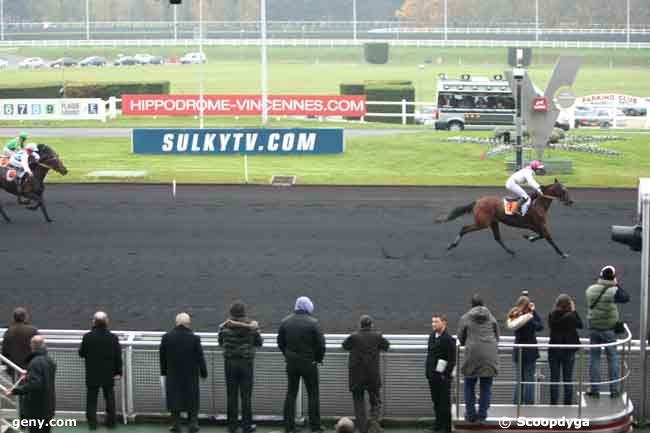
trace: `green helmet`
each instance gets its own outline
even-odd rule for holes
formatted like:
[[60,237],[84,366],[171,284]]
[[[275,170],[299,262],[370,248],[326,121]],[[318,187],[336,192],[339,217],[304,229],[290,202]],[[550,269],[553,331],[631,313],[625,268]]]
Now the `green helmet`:
[[28,133],[25,132],[21,132],[18,136],[18,137],[24,139],[22,140],[26,140],[29,136]]

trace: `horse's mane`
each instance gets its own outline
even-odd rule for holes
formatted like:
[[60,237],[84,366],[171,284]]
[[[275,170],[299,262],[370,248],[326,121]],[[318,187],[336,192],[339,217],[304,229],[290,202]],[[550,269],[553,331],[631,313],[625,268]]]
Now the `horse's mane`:
[[57,154],[52,147],[51,147],[46,144],[41,143],[37,144],[39,155],[42,157],[55,157],[59,156]]

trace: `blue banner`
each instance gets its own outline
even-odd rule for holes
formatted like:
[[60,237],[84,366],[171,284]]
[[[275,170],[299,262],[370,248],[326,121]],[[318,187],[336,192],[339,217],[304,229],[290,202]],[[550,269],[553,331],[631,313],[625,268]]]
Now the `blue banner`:
[[132,129],[132,152],[139,154],[291,154],[327,154],[342,153],[344,149],[343,129],[309,128],[311,129],[295,128],[269,129],[251,128],[221,128],[217,129]]

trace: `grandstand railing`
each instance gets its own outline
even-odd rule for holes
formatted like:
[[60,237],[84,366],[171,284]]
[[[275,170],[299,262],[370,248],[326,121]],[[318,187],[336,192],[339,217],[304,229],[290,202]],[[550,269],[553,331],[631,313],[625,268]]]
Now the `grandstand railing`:
[[[392,342],[390,351],[382,355],[382,416],[388,419],[432,418],[430,396],[424,370],[428,335],[385,335]],[[123,415],[124,423],[139,416],[166,416],[167,412],[159,381],[158,348],[162,332],[116,332],[122,344],[124,367],[122,379],[116,383],[120,397],[118,411]],[[50,354],[58,364],[56,385],[57,389],[57,415],[82,418],[85,411],[85,373],[83,363],[77,352],[84,331],[58,330],[42,330]],[[257,351],[253,405],[255,416],[262,419],[281,419],[283,397],[286,391],[286,377],[283,357],[276,347],[276,334],[263,334],[265,344]],[[353,406],[348,387],[347,353],[340,348],[345,334],[328,334],[326,338],[327,350],[324,363],[320,368],[321,412],[327,418],[350,414]],[[225,418],[226,409],[225,382],[223,370],[223,360],[216,333],[198,333],[202,339],[209,375],[207,380],[201,382],[201,416],[219,419]],[[625,338],[610,344],[616,346],[620,354],[620,377],[615,380],[621,383],[626,406],[633,401],[637,406],[643,384],[640,379],[646,377],[640,369],[638,342],[633,342],[628,329]],[[502,337],[499,346],[500,370],[493,387],[492,400],[493,405],[512,405],[512,393],[515,385],[522,384],[512,363],[512,348],[530,345],[515,345],[512,337]],[[585,352],[594,347],[603,347],[607,345],[591,345],[584,338],[578,348],[574,385],[579,403],[573,408],[578,417],[583,416],[580,396],[589,384]],[[538,346],[543,358],[537,361],[538,378],[548,377],[548,367],[544,357],[545,351],[549,346],[547,337],[540,337]],[[535,384],[538,403],[548,401],[548,380],[537,380]],[[461,375],[456,373],[454,394],[457,412],[462,404]],[[301,389],[298,406],[299,417],[304,417],[307,408],[306,396]],[[0,414],[10,418],[15,411],[0,408]],[[459,348],[457,370],[462,364],[464,351]]]

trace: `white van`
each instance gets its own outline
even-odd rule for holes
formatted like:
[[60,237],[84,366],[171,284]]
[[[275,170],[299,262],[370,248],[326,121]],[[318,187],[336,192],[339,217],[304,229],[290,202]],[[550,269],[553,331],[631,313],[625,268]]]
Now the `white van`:
[[194,64],[207,63],[207,59],[204,53],[197,52],[193,52],[187,54],[180,58],[180,63],[183,64]]

